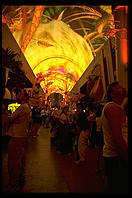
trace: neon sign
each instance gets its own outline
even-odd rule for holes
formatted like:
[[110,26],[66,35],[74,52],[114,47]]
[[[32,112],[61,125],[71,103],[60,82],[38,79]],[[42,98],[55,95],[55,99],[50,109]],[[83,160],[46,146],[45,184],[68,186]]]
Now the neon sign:
[[16,110],[20,105],[21,104],[16,103],[12,103],[8,105],[8,110],[11,110],[11,113],[15,112]]

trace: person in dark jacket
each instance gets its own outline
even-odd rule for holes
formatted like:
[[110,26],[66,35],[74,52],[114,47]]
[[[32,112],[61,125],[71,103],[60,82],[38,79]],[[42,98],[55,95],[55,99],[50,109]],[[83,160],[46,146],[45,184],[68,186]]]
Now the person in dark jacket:
[[84,112],[83,111],[82,107],[80,103],[78,103],[76,107],[76,122],[78,126],[79,134],[78,145],[78,149],[79,159],[75,161],[76,164],[80,164],[85,162],[86,160],[86,152],[88,145],[87,147],[88,142],[88,138],[90,134],[90,128],[88,120]]
[[33,124],[32,133],[34,138],[36,138],[38,134],[38,131],[40,126],[41,118],[41,114],[37,107],[34,106],[32,110],[32,114]]

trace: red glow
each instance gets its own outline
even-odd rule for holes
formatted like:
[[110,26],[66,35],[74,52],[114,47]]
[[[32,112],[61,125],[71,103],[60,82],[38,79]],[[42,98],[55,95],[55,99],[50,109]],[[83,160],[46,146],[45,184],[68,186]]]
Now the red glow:
[[128,6],[123,5],[121,6],[116,6],[115,11],[116,11],[122,8],[125,8],[126,15],[128,12]]
[[128,62],[128,50],[127,43],[127,39],[121,39],[121,51],[122,61],[124,64]]
[[4,18],[2,18],[2,23],[6,23],[6,19]]
[[63,67],[61,66],[58,68],[56,68],[56,72],[57,71],[61,73],[66,75],[68,73],[65,72]]

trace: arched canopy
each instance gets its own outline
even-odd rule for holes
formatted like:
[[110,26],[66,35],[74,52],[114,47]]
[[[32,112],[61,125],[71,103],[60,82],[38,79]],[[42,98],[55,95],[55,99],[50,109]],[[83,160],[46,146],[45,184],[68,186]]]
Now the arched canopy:
[[42,83],[41,81],[41,86],[45,92],[49,95],[54,92],[64,94],[69,93],[75,84],[79,79],[93,59],[95,55],[95,50],[102,45],[106,38],[106,37],[103,31],[112,26],[113,19],[112,17],[111,6],[80,6],[76,5],[72,6],[49,6],[45,5],[41,6],[35,5],[37,6],[2,6],[2,22],[7,24],[25,56],[35,75],[42,73],[44,77]]

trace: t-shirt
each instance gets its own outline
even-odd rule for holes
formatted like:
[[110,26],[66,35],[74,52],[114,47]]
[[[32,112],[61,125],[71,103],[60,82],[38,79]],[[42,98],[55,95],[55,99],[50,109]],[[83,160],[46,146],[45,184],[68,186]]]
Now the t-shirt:
[[16,110],[11,116],[12,120],[13,118],[13,123],[11,123],[11,124],[8,131],[8,135],[14,137],[27,137],[28,128],[31,116],[31,110],[28,104],[26,103],[21,105],[16,109]]
[[[120,116],[120,117],[117,118],[120,119],[121,125],[122,126],[125,121],[125,114],[120,105],[117,104],[113,102],[111,102],[107,103],[104,107],[104,108],[102,112],[102,124],[104,139],[103,156],[106,157],[117,157],[119,155],[117,151],[116,146],[114,142],[113,137],[111,133],[111,129],[110,124],[107,118],[106,119],[106,114],[104,114],[105,109],[108,108],[106,109],[110,108],[108,109],[114,109],[114,111],[118,111]],[[112,114],[111,116],[116,116],[114,115]],[[114,118],[117,119],[116,117]]]

